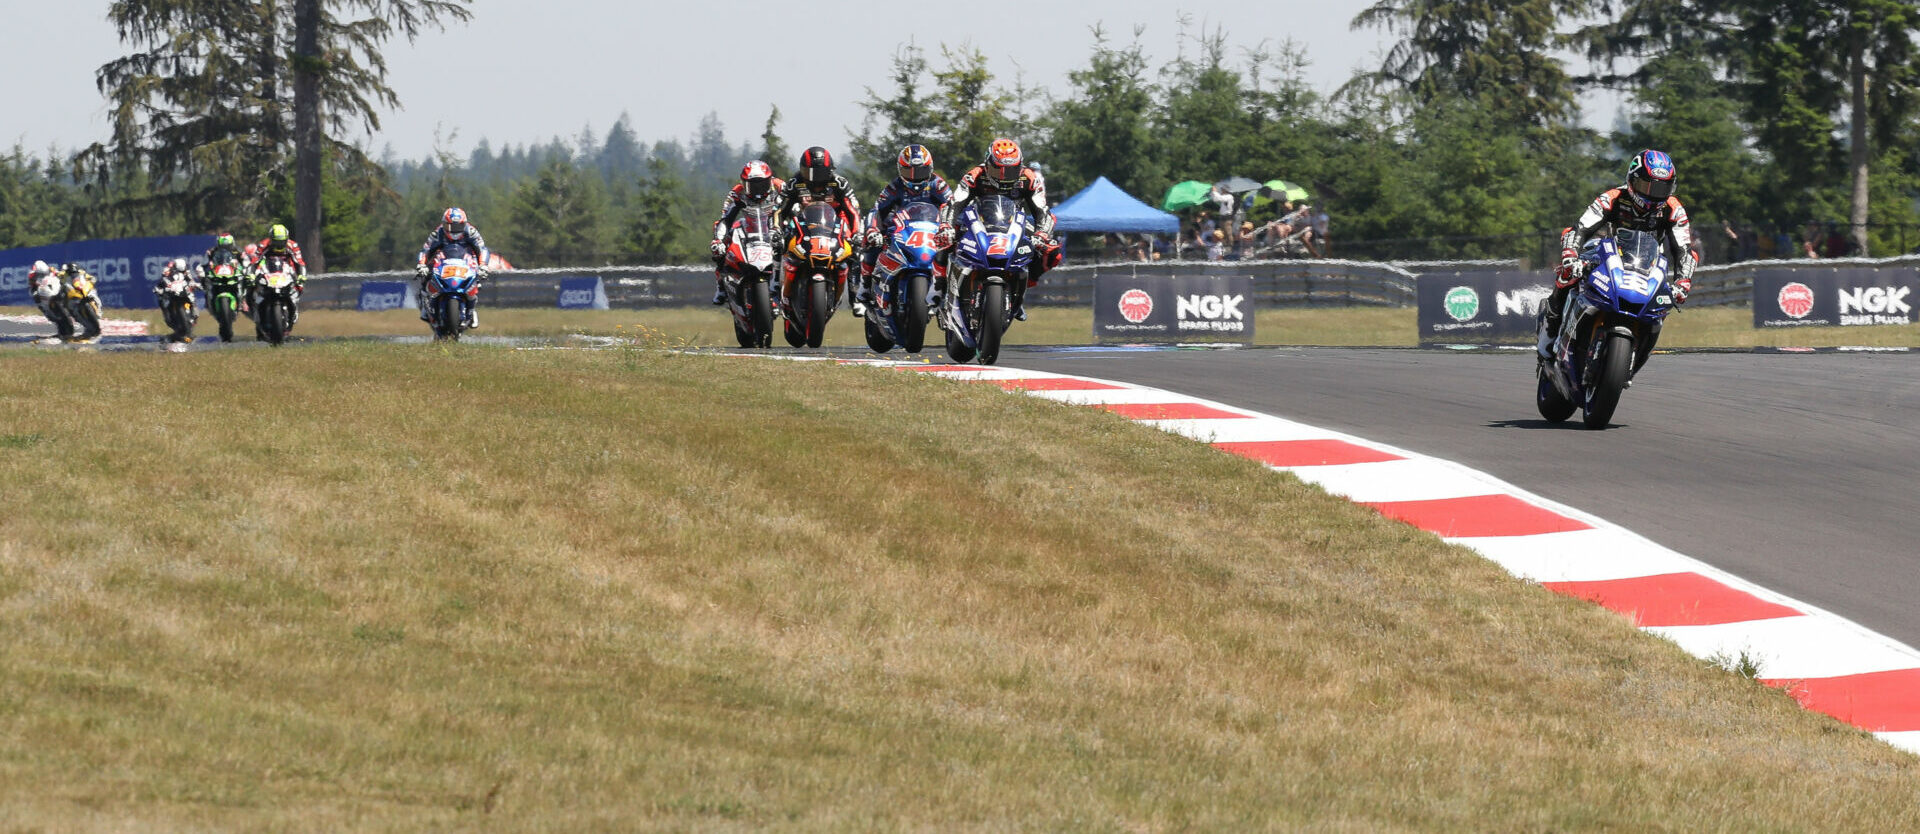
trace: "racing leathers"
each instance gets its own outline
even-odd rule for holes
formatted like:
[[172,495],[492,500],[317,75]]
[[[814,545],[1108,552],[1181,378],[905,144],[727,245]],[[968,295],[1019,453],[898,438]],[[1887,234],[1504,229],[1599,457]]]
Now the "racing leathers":
[[[264,266],[269,259],[282,260],[288,264],[294,276],[293,298],[295,302],[287,327],[291,327],[297,322],[299,315],[299,298],[303,292],[306,273],[304,258],[298,243],[290,239],[276,242],[269,237],[261,240],[256,245],[255,255],[247,274],[246,298],[248,310],[257,310],[260,302],[259,285],[256,278],[264,273]],[[255,317],[256,336],[264,340],[257,316]]]
[[885,238],[891,228],[889,220],[893,212],[910,204],[923,203],[935,206],[945,216],[946,209],[953,199],[953,193],[944,179],[933,173],[926,182],[916,184],[897,177],[881,191],[868,218],[861,262],[860,299],[864,302],[870,302],[872,292],[871,283],[878,258],[887,245]]
[[[474,268],[473,290],[477,291],[488,274],[486,265],[491,259],[491,253],[476,225],[468,222],[464,234],[457,237],[449,235],[446,224],[436,226],[426,240],[417,256],[416,274],[420,283],[417,293],[421,321],[431,321],[428,306],[430,302],[429,281],[437,257],[448,247],[457,245],[468,249]],[[466,326],[470,329],[478,328],[477,304],[466,306],[467,312]]]
[[[789,181],[781,194],[780,213],[783,238],[776,249],[784,251],[786,240],[784,236],[794,232],[792,225],[797,221],[799,207],[822,201],[833,207],[838,215],[843,233],[848,241],[860,240],[862,229],[860,207],[847,180],[836,174],[824,187],[807,183],[804,170]],[[783,302],[791,282],[783,279],[778,291]],[[849,292],[850,304],[854,302]]]
[[773,208],[779,206],[787,187],[786,182],[777,177],[772,177],[767,194],[756,199],[749,192],[745,183],[738,183],[733,186],[724,200],[721,215],[713,225],[711,251],[715,265],[716,287],[715,305],[725,304],[725,287],[722,273],[726,258],[726,239],[732,224],[746,207],[760,207]]
[[1062,257],[1059,242],[1051,239],[1056,220],[1046,203],[1044,179],[1039,171],[1029,166],[1021,168],[1020,177],[1009,186],[986,175],[986,165],[976,165],[961,177],[953,193],[953,198],[941,215],[941,230],[945,250],[953,248],[952,228],[954,220],[966,205],[978,195],[1005,194],[1027,211],[1035,222],[1034,241],[1037,251],[1031,263],[1027,282],[1015,290],[1012,309],[1016,318],[1025,320],[1023,305],[1025,290],[1037,285],[1040,277],[1060,262]]
[[[1543,307],[1538,350],[1542,358],[1551,360],[1551,345],[1557,337],[1569,291],[1584,278],[1588,265],[1580,259],[1581,250],[1588,241],[1621,228],[1656,233],[1662,237],[1674,276],[1670,282],[1672,297],[1676,304],[1684,303],[1691,289],[1691,280],[1696,264],[1691,252],[1691,231],[1688,213],[1676,196],[1663,201],[1643,203],[1624,185],[1609,190],[1596,197],[1576,224],[1563,232],[1561,262],[1555,274],[1555,285]],[[1633,370],[1638,371],[1658,338],[1661,326],[1656,322],[1647,344],[1636,357]]]

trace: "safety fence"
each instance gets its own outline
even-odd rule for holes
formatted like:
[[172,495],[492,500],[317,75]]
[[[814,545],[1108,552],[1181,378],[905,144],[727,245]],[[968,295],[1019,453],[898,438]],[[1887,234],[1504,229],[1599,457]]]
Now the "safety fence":
[[[1049,272],[1027,302],[1037,306],[1091,306],[1096,279],[1139,276],[1219,277],[1248,276],[1253,279],[1255,302],[1258,307],[1416,306],[1416,282],[1420,274],[1519,270],[1518,261],[1410,261],[1392,262],[1294,259],[1276,261],[1119,263],[1064,266]],[[685,266],[608,266],[495,272],[484,285],[483,304],[501,307],[555,307],[563,279],[602,278],[609,307],[623,309],[703,305],[711,298],[715,282],[710,268]],[[1783,268],[1815,270],[1870,266],[1883,267],[1920,266],[1920,255],[1897,258],[1752,261],[1699,268],[1690,305],[1699,306],[1749,306],[1756,271]],[[310,278],[304,300],[313,307],[352,308],[358,304],[362,281],[415,281],[411,272],[331,273]],[[1541,283],[1548,281],[1547,272],[1540,271]]]

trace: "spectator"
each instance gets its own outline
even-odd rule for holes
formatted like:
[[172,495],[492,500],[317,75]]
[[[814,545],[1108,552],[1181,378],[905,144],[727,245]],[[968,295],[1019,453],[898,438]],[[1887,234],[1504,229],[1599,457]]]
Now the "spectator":
[[1224,230],[1215,229],[1206,236],[1206,260],[1215,262],[1223,260],[1225,256],[1226,246],[1226,235]]
[[[1317,239],[1319,246],[1319,250],[1316,254],[1317,257],[1327,257],[1330,253],[1330,244],[1329,231],[1330,219],[1323,207],[1313,212],[1313,238]],[[1309,248],[1311,252],[1313,248],[1309,240]]]
[[1255,225],[1250,221],[1242,221],[1234,240],[1233,251],[1234,260],[1252,259],[1256,246]]

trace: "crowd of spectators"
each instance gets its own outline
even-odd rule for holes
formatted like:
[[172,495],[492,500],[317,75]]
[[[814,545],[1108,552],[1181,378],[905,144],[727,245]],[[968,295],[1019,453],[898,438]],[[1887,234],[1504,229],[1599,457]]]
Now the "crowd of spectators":
[[1249,201],[1228,201],[1229,211],[1220,212],[1217,205],[1192,211],[1189,217],[1183,218],[1181,234],[1173,237],[1149,234],[1110,234],[1095,236],[1092,243],[1097,260],[1145,262],[1168,260],[1230,261],[1312,257],[1328,257],[1328,214],[1313,205],[1285,201],[1275,204],[1272,219],[1248,220]]
[[1703,263],[1735,263],[1743,261],[1807,258],[1811,259],[1850,257],[1858,253],[1845,224],[1836,222],[1812,222],[1800,227],[1749,224],[1722,221],[1706,228],[1695,227],[1695,251]]

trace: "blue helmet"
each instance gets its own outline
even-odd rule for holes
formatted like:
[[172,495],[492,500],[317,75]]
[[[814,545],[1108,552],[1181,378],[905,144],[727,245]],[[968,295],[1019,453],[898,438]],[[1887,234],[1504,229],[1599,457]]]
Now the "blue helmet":
[[899,179],[910,192],[916,194],[924,193],[931,185],[934,178],[932,153],[921,144],[910,144],[902,149],[897,159]]
[[1672,196],[1677,176],[1677,171],[1669,155],[1661,151],[1648,149],[1636,154],[1630,163],[1627,181],[1629,191],[1634,195],[1634,199],[1644,207],[1663,203]]

